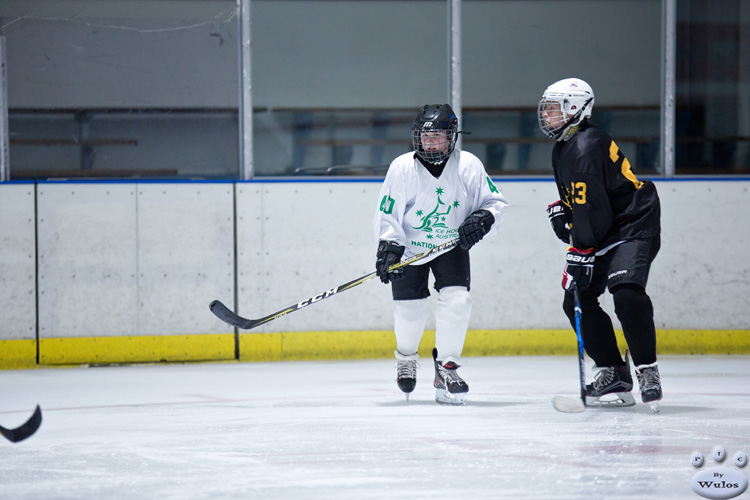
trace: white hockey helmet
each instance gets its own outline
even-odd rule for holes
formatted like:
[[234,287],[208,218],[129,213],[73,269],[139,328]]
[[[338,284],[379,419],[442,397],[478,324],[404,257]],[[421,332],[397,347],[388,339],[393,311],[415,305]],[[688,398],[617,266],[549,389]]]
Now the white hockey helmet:
[[546,89],[538,105],[538,121],[541,131],[549,137],[558,141],[562,140],[566,141],[572,137],[576,132],[580,123],[585,119],[591,116],[594,103],[594,91],[585,81],[575,78],[568,78],[554,83]]

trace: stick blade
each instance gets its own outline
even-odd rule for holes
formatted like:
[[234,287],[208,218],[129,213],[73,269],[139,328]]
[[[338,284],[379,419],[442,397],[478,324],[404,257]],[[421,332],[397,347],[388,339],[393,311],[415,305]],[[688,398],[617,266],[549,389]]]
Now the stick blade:
[[571,398],[560,396],[555,396],[552,401],[553,407],[557,410],[564,413],[579,413],[585,411],[585,406],[583,402],[580,398]]
[[[225,323],[231,326],[235,326],[244,330],[248,330],[264,323],[266,318],[257,320],[244,318],[233,311],[226,306],[219,300],[215,300],[209,304],[208,307],[214,315]],[[288,311],[284,311],[285,314]]]
[[42,414],[39,405],[37,405],[35,411],[26,423],[14,429],[7,429],[3,427],[0,427],[0,434],[1,434],[10,441],[14,443],[24,440],[34,434],[40,426],[42,422]]
[[226,323],[232,326],[245,329],[248,328],[252,328],[252,324],[253,322],[239,316],[232,311],[219,300],[215,300],[210,303],[209,308],[214,315]]

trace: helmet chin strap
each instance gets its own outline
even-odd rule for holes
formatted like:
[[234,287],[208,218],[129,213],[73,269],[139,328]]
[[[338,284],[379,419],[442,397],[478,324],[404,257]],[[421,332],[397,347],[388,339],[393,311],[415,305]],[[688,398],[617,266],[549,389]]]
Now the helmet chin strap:
[[571,138],[573,134],[569,134],[570,128],[572,123],[577,120],[580,114],[580,110],[579,112],[566,122],[564,126],[562,127],[560,136],[557,139],[557,141],[566,141]]
[[563,132],[557,140],[567,140],[571,138],[574,134],[568,134],[570,125],[577,121],[582,113],[586,108],[589,104],[593,98],[591,98],[584,103],[584,104],[572,118],[570,118],[562,128]]

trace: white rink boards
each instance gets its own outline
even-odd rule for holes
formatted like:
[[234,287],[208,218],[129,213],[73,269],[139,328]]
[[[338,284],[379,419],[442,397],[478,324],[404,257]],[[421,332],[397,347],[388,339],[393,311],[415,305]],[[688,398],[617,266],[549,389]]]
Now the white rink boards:
[[[300,182],[238,183],[237,190],[239,306],[242,314],[256,319],[373,271],[376,245],[371,221],[378,204],[379,182]],[[712,180],[678,181],[656,181],[662,204],[662,248],[652,267],[648,290],[655,305],[656,329],[747,329],[750,317],[745,298],[750,295],[750,266],[745,256],[750,240],[745,214],[750,211],[749,181],[724,182]],[[569,329],[569,324],[561,310],[563,293],[560,284],[566,246],[556,238],[546,217],[545,206],[559,198],[553,181],[496,180],[496,185],[511,203],[497,234],[478,243],[471,251],[473,310],[469,329]],[[347,293],[260,327],[257,332],[337,330],[392,330],[390,290],[375,280]],[[614,314],[610,294],[602,296],[604,308]],[[426,328],[435,328],[431,317]]]
[[[96,339],[122,339],[121,350],[109,362],[162,359],[138,341],[175,341],[169,359],[228,359],[234,355],[234,346],[222,347],[222,356],[203,358],[196,343],[190,356],[181,358],[184,335],[197,342],[214,342],[217,333],[230,337],[234,330],[208,312],[208,303],[217,298],[234,309],[236,292],[239,314],[257,319],[372,272],[376,245],[371,224],[381,182],[376,180],[288,179],[245,182],[48,182],[0,185],[0,222],[3,228],[3,251],[0,255],[0,277],[6,285],[1,292],[7,306],[0,313],[0,341],[10,341],[17,358],[36,365],[35,339],[56,341],[43,348],[43,360],[87,362],[93,358],[66,357],[78,349],[76,342],[56,342],[79,338],[91,353],[103,344]],[[745,216],[750,208],[749,182],[738,179],[728,181],[695,179],[656,181],[662,201],[662,248],[653,266],[648,289],[654,303],[657,330],[745,331],[750,323],[750,269],[745,251],[750,245]],[[472,248],[472,315],[469,330],[512,331],[570,329],[561,307],[560,276],[566,247],[551,232],[544,208],[558,197],[552,180],[497,179],[496,184],[511,203],[498,233]],[[266,324],[251,333],[391,331],[393,322],[390,289],[374,279],[357,288]],[[603,295],[603,308],[613,313],[610,295]],[[48,356],[60,347],[66,356]],[[426,329],[435,329],[432,315]]]
[[0,316],[2,327],[1,339],[34,339],[36,335],[36,261],[34,211],[35,198],[33,183],[23,183],[3,186],[0,196],[0,302],[3,306]]
[[44,338],[55,337],[134,335],[138,330],[138,287],[136,186],[131,184],[44,184],[38,186],[37,205],[39,279],[39,335]]
[[209,298],[222,292],[233,294],[234,284],[233,187],[231,183],[91,183],[48,183],[38,185],[39,331],[42,338],[158,335],[230,332],[230,328],[208,313]]

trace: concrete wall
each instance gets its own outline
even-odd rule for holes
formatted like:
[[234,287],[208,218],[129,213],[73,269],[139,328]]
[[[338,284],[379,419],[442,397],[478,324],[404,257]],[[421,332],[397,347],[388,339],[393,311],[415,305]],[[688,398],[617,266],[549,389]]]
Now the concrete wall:
[[[258,318],[372,271],[375,245],[371,224],[380,182],[362,181],[322,182],[287,182],[193,183],[52,183],[0,185],[0,228],[3,237],[0,258],[1,340],[37,338],[44,339],[86,337],[227,334],[233,331],[208,312],[207,303],[216,298],[234,306],[235,250],[239,313]],[[750,181],[729,181],[657,181],[663,208],[663,249],[654,264],[649,289],[655,304],[658,329],[750,329],[750,265],[746,256],[750,243],[746,215],[750,209]],[[474,308],[471,329],[568,329],[560,307],[562,296],[559,283],[565,248],[553,235],[545,215],[546,204],[557,199],[552,181],[496,181],[511,203],[499,233],[472,250]],[[389,288],[375,280],[259,328],[258,332],[355,330],[391,330],[392,324]]]

